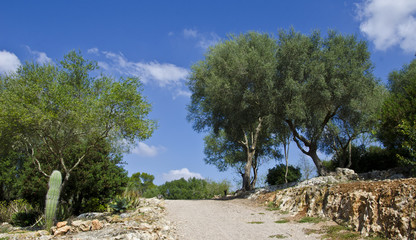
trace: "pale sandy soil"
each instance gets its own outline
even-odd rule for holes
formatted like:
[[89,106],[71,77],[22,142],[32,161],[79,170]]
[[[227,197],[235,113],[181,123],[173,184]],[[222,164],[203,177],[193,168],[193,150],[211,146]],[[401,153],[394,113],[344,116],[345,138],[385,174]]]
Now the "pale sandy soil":
[[[257,206],[247,199],[234,199],[232,200],[166,200],[167,214],[168,220],[175,223],[180,240],[220,240],[224,239],[228,240],[239,239],[255,240],[270,239],[321,239],[319,235],[315,234],[308,235],[303,231],[306,229],[315,229],[320,227],[310,223],[299,223],[295,221],[291,221],[288,223],[274,223],[278,220],[292,216],[282,214],[277,211],[268,211],[265,207]],[[257,224],[251,222],[262,222]]]

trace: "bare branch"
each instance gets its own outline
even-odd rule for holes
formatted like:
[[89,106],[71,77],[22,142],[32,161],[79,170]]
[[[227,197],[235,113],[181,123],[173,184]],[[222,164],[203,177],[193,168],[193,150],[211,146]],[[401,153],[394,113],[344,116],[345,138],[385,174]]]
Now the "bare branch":
[[[38,166],[38,170],[44,175],[47,177],[49,177],[49,175],[44,172],[41,167],[41,165],[37,158],[35,156],[35,152],[33,147],[29,142],[28,144],[30,145],[31,151],[32,160],[34,164]],[[27,151],[29,152],[29,150],[26,144]]]

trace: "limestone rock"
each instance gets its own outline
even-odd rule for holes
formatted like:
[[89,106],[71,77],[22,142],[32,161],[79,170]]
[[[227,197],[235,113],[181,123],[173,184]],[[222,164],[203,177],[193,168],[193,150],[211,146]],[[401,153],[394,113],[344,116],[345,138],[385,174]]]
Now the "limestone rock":
[[371,233],[381,233],[390,239],[416,239],[416,202],[415,198],[416,194],[416,178],[408,178],[410,179],[375,181],[365,181],[328,185],[298,186],[275,192],[274,200],[275,204],[283,211],[297,212],[301,211],[305,211],[307,216],[315,216],[328,217],[336,221],[349,224],[353,229],[359,231],[364,235]]
[[54,237],[65,235],[71,228],[70,226],[64,226],[59,228],[58,228],[55,230],[53,236],[54,234]]

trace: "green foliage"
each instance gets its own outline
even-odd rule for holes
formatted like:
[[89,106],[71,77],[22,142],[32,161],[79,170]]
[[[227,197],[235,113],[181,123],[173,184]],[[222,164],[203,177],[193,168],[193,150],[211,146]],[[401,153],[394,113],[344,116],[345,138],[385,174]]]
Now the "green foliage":
[[[350,168],[358,173],[362,173],[369,172],[373,170],[387,170],[393,168],[398,167],[397,159],[392,152],[387,149],[382,148],[377,146],[371,146],[367,148],[362,145],[358,146],[352,145],[351,151],[352,159],[352,164]],[[338,162],[346,156],[340,155],[334,155],[333,159],[326,163],[335,170],[335,167],[339,166]],[[343,154],[348,154],[347,152]]]
[[11,218],[12,222],[13,225],[23,227],[30,226],[36,223],[37,220],[41,214],[38,212],[34,211],[30,211],[28,212],[24,211],[22,212],[18,212],[13,214]]
[[323,134],[328,132],[330,124],[338,131],[331,132],[339,138],[349,137],[340,142],[344,144],[353,137],[365,130],[368,122],[382,100],[382,88],[374,78],[372,74],[372,65],[366,42],[358,40],[355,36],[344,36],[333,31],[329,31],[327,37],[322,37],[318,30],[307,36],[292,30],[279,32],[277,59],[277,72],[278,80],[274,86],[274,99],[271,104],[275,109],[274,115],[286,123],[292,132],[294,141],[302,152],[312,158],[318,170],[319,175],[325,175],[327,172],[317,154],[318,150],[325,139]]
[[107,204],[105,203],[103,203],[103,201],[97,198],[92,198],[85,201],[84,202],[82,206],[82,211],[85,212],[105,212],[107,209]]
[[162,195],[166,199],[210,199],[214,197],[219,195],[221,196],[228,192],[230,187],[230,183],[226,181],[219,182],[219,183],[212,181],[201,179],[194,178],[190,178],[186,180],[183,178],[171,181],[157,187],[157,191],[152,191],[150,196],[150,192],[146,194],[149,197],[154,197],[158,195]]
[[[226,140],[232,144],[240,145],[241,151],[245,156],[245,162],[243,180],[243,188],[247,190],[251,189],[256,181],[251,181],[250,176],[255,156],[265,142],[264,138],[268,138],[266,123],[266,119],[269,115],[268,108],[270,101],[267,88],[271,86],[276,76],[276,63],[275,54],[277,49],[276,42],[270,35],[253,32],[233,36],[209,49],[204,60],[193,65],[188,84],[192,93],[191,103],[188,107],[189,112],[188,119],[193,122],[193,126],[196,131],[203,131],[208,130],[217,135],[222,130],[225,135]],[[240,161],[238,159],[231,162]]]
[[17,213],[28,212],[37,212],[36,210],[27,200],[23,199],[18,199],[11,201],[8,203],[5,201],[1,201],[0,204],[0,222],[11,222],[12,220],[12,216]]
[[141,196],[147,191],[157,186],[153,184],[154,176],[150,174],[137,172],[137,173],[132,174],[132,175],[129,179],[127,186],[126,192],[131,192],[135,193],[139,196]]
[[323,219],[318,217],[304,217],[297,222],[302,223],[318,223],[326,220]]
[[[279,164],[269,170],[267,176],[266,182],[270,185],[277,185],[284,184],[285,182],[285,176],[286,166],[283,164]],[[288,173],[287,178],[288,182],[293,182],[298,181],[301,177],[301,172],[299,167],[295,167],[289,164],[288,169]]]
[[51,175],[49,181],[49,187],[48,192],[46,196],[45,219],[46,221],[46,229],[49,230],[53,225],[54,220],[56,216],[57,206],[58,208],[58,202],[61,190],[62,176],[60,172],[56,170],[54,170]]
[[379,138],[387,148],[397,155],[402,165],[409,169],[413,169],[413,173],[416,174],[416,156],[415,152],[416,140],[416,108],[414,107],[416,104],[416,60],[414,60],[408,65],[404,65],[400,71],[394,71],[389,74],[389,83],[390,95],[384,103],[381,114],[381,122],[379,126],[378,133]]
[[[147,115],[150,111],[150,105],[142,95],[142,85],[137,78],[123,78],[117,80],[103,75],[91,74],[97,67],[96,62],[86,60],[78,53],[70,51],[59,64],[40,65],[33,63],[27,63],[21,66],[15,74],[5,75],[0,78],[0,142],[6,141],[7,137],[11,136],[12,146],[34,163],[32,167],[46,176],[54,169],[59,169],[64,174],[63,189],[67,185],[71,175],[87,158],[91,152],[102,152],[97,148],[104,142],[111,144],[110,153],[126,150],[118,146],[122,139],[127,140],[128,144],[150,137],[155,127],[155,122],[147,119]],[[63,200],[69,201],[66,195]],[[26,175],[36,175],[31,172]]]
[[283,219],[275,221],[275,223],[281,224],[286,223],[290,222],[289,221],[288,219]]
[[127,198],[119,196],[115,196],[117,197],[111,202],[110,201],[109,207],[111,208],[113,212],[118,213],[122,212],[126,210],[131,206],[130,202]]

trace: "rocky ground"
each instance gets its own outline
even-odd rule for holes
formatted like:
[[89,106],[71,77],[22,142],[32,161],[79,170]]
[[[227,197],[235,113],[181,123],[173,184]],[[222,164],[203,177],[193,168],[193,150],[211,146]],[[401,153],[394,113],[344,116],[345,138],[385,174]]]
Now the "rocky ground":
[[[177,239],[174,225],[166,219],[165,201],[156,199],[142,199],[141,207],[136,210],[120,214],[111,214],[93,213],[83,214],[76,218],[64,222],[60,222],[53,229],[53,236],[44,230],[40,231],[27,231],[17,228],[10,228],[12,231],[8,233],[0,233],[0,239],[40,239],[44,240],[53,239],[103,239],[107,240],[136,239],[150,240],[163,239],[170,240]],[[3,230],[9,226],[1,225]]]
[[[387,239],[416,239],[416,178],[404,178],[393,171],[375,172],[364,174],[357,174],[347,169],[337,169],[337,172],[329,176],[316,178],[299,183],[260,189],[225,200],[177,201],[167,201],[155,199],[144,199],[137,210],[119,214],[104,214],[88,213],[58,224],[53,230],[54,236],[45,231],[29,231],[6,224],[0,225],[0,239],[139,239],[257,239],[283,238],[288,239],[313,239],[328,238],[328,232],[324,229],[340,229],[345,232],[347,228],[339,226],[347,226],[353,230],[360,232],[361,236],[347,231],[348,236],[356,236],[348,239],[365,239],[367,235],[380,234]],[[313,217],[308,220],[321,219],[316,223],[299,223],[306,217]],[[236,197],[245,197],[246,199],[233,199]],[[329,239],[339,239],[339,237],[329,237]]]
[[[357,175],[353,171],[344,169],[339,169],[337,173],[332,176],[315,178],[305,183],[296,184],[289,188],[282,189],[269,193],[263,193],[267,190],[258,191],[249,197],[264,203],[272,203],[282,211],[294,213],[301,213],[306,216],[317,217],[326,217],[335,221],[342,225],[346,225],[359,232],[364,236],[372,234],[380,234],[384,236],[388,239],[416,239],[416,178],[402,178],[396,174],[389,174],[385,172],[371,173],[364,175]],[[364,180],[366,177],[380,180]]]

